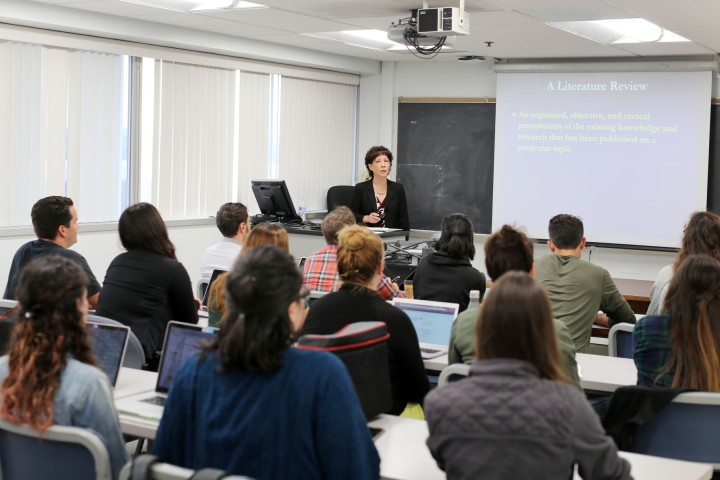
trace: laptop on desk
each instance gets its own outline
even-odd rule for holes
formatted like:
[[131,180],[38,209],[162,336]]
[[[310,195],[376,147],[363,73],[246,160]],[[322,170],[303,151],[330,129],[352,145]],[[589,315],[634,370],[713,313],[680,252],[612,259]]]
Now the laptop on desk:
[[107,375],[113,387],[115,387],[121,366],[123,362],[130,331],[129,327],[122,325],[104,324],[87,321],[85,327],[88,337],[88,341],[98,363],[98,367]]
[[167,326],[163,351],[161,357],[156,387],[154,392],[145,392],[120,399],[116,403],[116,407],[119,413],[155,420],[159,420],[162,416],[164,403],[173,381],[179,370],[188,359],[199,352],[203,345],[213,340],[214,336],[219,330],[215,328],[210,328],[174,321],[170,321]]
[[454,303],[439,302],[400,298],[394,298],[392,304],[406,313],[412,322],[418,336],[422,358],[427,359],[438,357],[447,353],[452,325],[458,313],[459,305]]

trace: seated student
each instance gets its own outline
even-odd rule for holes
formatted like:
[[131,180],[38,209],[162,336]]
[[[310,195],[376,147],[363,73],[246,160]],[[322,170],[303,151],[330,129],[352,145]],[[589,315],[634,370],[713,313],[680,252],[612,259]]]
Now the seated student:
[[156,370],[167,324],[171,319],[194,324],[198,322],[198,304],[195,299],[189,275],[183,265],[177,261],[174,245],[169,238],[166,226],[157,209],[149,203],[138,203],[127,208],[120,217],[118,227],[121,243],[127,251],[115,257],[108,268],[96,312],[100,316],[116,320],[130,327],[142,344],[147,363],[151,370]]
[[431,391],[424,402],[430,435],[427,444],[439,467],[445,471],[448,479],[475,478],[486,480],[515,479],[551,480],[572,478],[574,466],[578,465],[580,476],[587,480],[631,479],[628,461],[619,457],[613,440],[605,434],[598,417],[582,393],[568,382],[561,366],[552,323],[552,315],[548,298],[543,288],[525,272],[507,272],[495,283],[484,304],[477,325],[477,361],[472,365],[469,377]]
[[674,272],[688,255],[707,255],[720,260],[720,216],[711,212],[695,212],[691,216],[683,232],[682,244],[674,263],[666,266],[661,269],[650,291],[650,297],[651,301],[647,311],[647,315],[657,315],[664,312],[663,302]]
[[639,320],[634,330],[635,343],[634,358],[638,373],[638,385],[697,389],[720,393],[720,261],[706,255],[688,255],[673,274],[665,299],[666,314],[662,316],[647,316]]
[[49,196],[39,200],[32,206],[31,217],[34,231],[38,238],[21,246],[14,255],[5,291],[3,295],[4,299],[16,299],[15,292],[22,269],[33,259],[49,255],[59,255],[75,261],[82,267],[88,280],[87,288],[88,300],[93,309],[97,304],[101,288],[84,257],[69,248],[77,242],[78,230],[78,212],[71,198],[59,196]]
[[580,218],[565,214],[558,214],[550,220],[548,245],[552,254],[542,257],[535,262],[535,277],[545,288],[550,299],[554,317],[566,324],[574,341],[577,352],[588,352],[593,323],[609,327],[621,322],[635,323],[635,315],[625,299],[620,293],[606,269],[580,258],[586,242],[583,223]]
[[379,475],[379,457],[373,443],[352,383],[343,364],[333,354],[290,348],[307,314],[307,292],[301,289],[301,275],[291,255],[274,246],[266,245],[253,248],[238,259],[227,279],[229,313],[224,327],[215,340],[199,357],[188,360],[174,380],[157,433],[153,451],[163,461],[193,469],[211,467],[259,479],[377,479]]
[[[498,281],[502,275],[509,271],[516,270],[523,271],[533,275],[533,246],[525,234],[505,224],[501,229],[493,233],[484,243],[485,263],[487,272],[494,281]],[[468,309],[459,314],[452,327],[448,356],[448,363],[463,363],[472,364],[475,358],[475,329],[481,306]],[[557,319],[553,319],[553,325],[557,342],[559,347],[563,366],[568,377],[579,387],[580,383],[575,356],[575,347],[566,325]]]
[[[237,257],[239,257],[246,253],[249,249],[262,245],[274,245],[289,253],[289,241],[287,230],[281,224],[265,222],[256,226],[248,235]],[[215,327],[220,325],[222,319],[227,310],[225,304],[226,288],[225,284],[227,276],[227,272],[219,275],[210,287],[207,304],[208,308],[208,320],[209,326]]]
[[467,307],[469,302],[469,291],[479,289],[481,301],[486,289],[486,277],[470,264],[475,255],[475,249],[472,223],[464,214],[450,214],[444,218],[441,225],[441,237],[434,243],[435,252],[420,261],[413,277],[414,298],[419,299],[456,303],[460,304],[460,311],[464,311]]
[[[337,291],[341,285],[337,270],[337,234],[342,228],[355,224],[355,218],[352,212],[348,207],[340,206],[329,213],[323,221],[321,227],[327,246],[307,258],[304,267],[304,286],[312,291],[330,292]],[[404,295],[393,281],[383,273],[377,286],[378,293],[382,299],[387,300],[398,296],[403,297]]]
[[379,237],[367,228],[355,225],[347,227],[339,232],[337,263],[342,285],[338,291],[326,295],[315,301],[308,315],[302,334],[332,334],[351,323],[366,321],[381,321],[386,323],[390,337],[388,341],[389,369],[393,401],[392,407],[387,413],[398,415],[404,411],[408,403],[421,404],[429,386],[419,347],[418,337],[408,316],[402,311],[382,300],[375,289],[383,267],[383,244]]
[[122,466],[129,461],[122,436],[109,381],[105,374],[96,367],[96,361],[90,348],[84,327],[88,312],[86,292],[87,278],[81,266],[71,259],[50,255],[30,262],[24,269],[16,291],[19,307],[13,338],[8,354],[0,358],[0,371],[1,395],[0,418],[13,424],[25,424],[41,432],[54,425],[84,427],[96,433],[108,449],[113,477],[117,478]]
[[250,231],[250,220],[246,206],[241,203],[226,203],[221,206],[216,215],[216,224],[218,229],[223,236],[222,240],[206,248],[203,253],[200,265],[200,278],[210,278],[214,270],[228,271],[239,253],[243,243]]

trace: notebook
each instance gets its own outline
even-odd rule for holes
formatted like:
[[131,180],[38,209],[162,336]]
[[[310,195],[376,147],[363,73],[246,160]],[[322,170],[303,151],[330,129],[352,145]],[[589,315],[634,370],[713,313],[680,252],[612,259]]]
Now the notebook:
[[87,321],[85,326],[90,346],[98,362],[98,366],[108,377],[113,387],[115,386],[124,357],[129,337],[130,330],[128,326],[98,323]]
[[202,346],[211,341],[219,329],[189,324],[175,321],[170,321],[167,326],[163,351],[161,357],[156,387],[154,392],[145,392],[116,400],[116,409],[122,413],[155,420],[159,420],[162,416],[164,403],[173,381],[179,370],[187,360],[199,352]]
[[417,333],[420,345],[421,354],[424,359],[433,358],[447,353],[452,325],[458,313],[459,305],[454,303],[439,302],[400,298],[393,298],[393,305],[402,310],[408,315]]

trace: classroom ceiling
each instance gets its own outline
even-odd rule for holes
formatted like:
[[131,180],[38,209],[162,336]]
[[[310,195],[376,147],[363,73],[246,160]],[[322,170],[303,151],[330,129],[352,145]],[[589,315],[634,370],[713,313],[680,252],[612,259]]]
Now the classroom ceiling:
[[[470,19],[470,35],[457,37],[454,47],[438,55],[437,60],[454,60],[462,56],[475,55],[499,59],[575,58],[623,58],[685,56],[705,56],[720,52],[720,36],[717,25],[720,14],[720,0],[465,0],[465,9]],[[252,0],[270,8],[186,13],[120,0],[34,0],[42,3],[112,15],[294,46],[318,51],[376,60],[419,61],[405,50],[394,52],[378,51],[305,35],[348,30],[371,29],[386,31],[390,23],[409,16],[411,9],[422,7],[422,0]],[[628,43],[607,45],[546,25],[544,21],[567,21],[629,18],[641,17],[690,40],[679,43]],[[458,7],[459,0],[434,0],[429,2],[429,7]],[[154,0],[135,0],[139,2],[150,2]]]

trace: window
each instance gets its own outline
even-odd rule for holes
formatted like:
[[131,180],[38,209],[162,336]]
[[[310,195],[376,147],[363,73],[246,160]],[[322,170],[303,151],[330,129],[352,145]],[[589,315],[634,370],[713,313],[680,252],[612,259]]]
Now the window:
[[0,70],[0,171],[4,172],[0,224],[12,226],[30,225],[30,208],[40,198],[49,195],[64,195],[74,199],[83,222],[115,221],[129,202],[128,115],[128,72],[129,60],[127,56],[43,46],[16,42],[0,42],[0,64],[7,66]]

